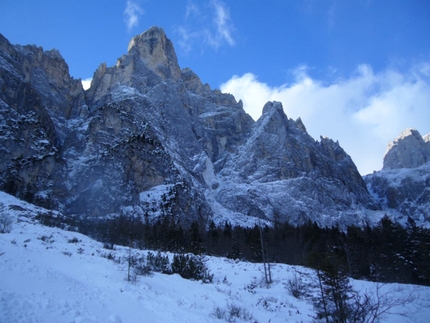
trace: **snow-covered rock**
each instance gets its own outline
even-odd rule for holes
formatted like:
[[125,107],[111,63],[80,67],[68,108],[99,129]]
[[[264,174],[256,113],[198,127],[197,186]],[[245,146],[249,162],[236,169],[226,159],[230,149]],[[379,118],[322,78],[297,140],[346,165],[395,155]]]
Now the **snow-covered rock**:
[[[287,221],[298,224],[311,220],[323,225],[373,223],[382,216],[380,203],[372,197],[349,155],[333,140],[321,136],[319,142],[310,137],[300,119],[293,121],[286,116],[280,102],[267,102],[260,119],[255,123],[232,95],[213,90],[188,68],[180,70],[173,45],[161,28],[152,27],[131,40],[128,50],[111,68],[102,63],[95,72],[90,89],[84,92],[80,81],[69,77],[67,65],[57,51],[45,51],[34,46],[11,45],[4,37],[0,37],[0,146],[3,153],[0,158],[0,189],[16,196],[66,214],[88,217],[102,217],[132,211],[135,216],[153,214],[155,218],[161,214],[173,216],[176,221],[188,224],[192,221],[207,223],[211,220],[253,224],[259,221]],[[159,187],[170,188],[165,194],[153,194]]]
[[366,176],[365,179],[369,190],[387,213],[391,215],[393,219],[404,223],[409,216],[419,225],[430,227],[430,154],[429,135],[422,137],[416,129],[406,129],[396,138],[388,144],[387,151],[384,160],[384,166],[383,170]]

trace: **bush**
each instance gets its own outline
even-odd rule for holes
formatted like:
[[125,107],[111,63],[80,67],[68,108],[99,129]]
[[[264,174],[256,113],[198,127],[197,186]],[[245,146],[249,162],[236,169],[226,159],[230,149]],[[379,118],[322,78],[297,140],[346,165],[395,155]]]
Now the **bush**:
[[294,297],[298,299],[300,299],[303,295],[306,287],[303,283],[301,279],[297,274],[298,273],[294,273],[293,277],[289,279],[288,280],[286,284],[286,288],[289,293]]
[[186,279],[196,280],[200,280],[205,283],[212,283],[213,279],[213,275],[211,275],[205,264],[203,262],[201,258],[193,255],[175,254],[172,261],[171,268],[172,273],[178,273],[182,277]]
[[148,264],[144,257],[139,257],[141,258],[135,257],[128,261],[131,261],[131,265],[136,276],[150,276],[152,273],[151,267]]
[[265,296],[267,297],[260,297],[257,303],[257,306],[261,306],[267,311],[272,312],[276,312],[279,308],[278,303],[277,305],[278,301],[275,297],[269,296]]
[[158,252],[155,256],[152,252],[148,252],[146,259],[147,265],[152,271],[156,272],[167,273],[171,273],[171,271],[169,265],[169,260],[167,256],[165,255],[163,256],[159,250]]
[[13,219],[13,217],[5,213],[1,213],[3,214],[0,214],[0,233],[10,233],[12,229]]
[[232,304],[228,303],[227,305],[227,309],[224,309],[219,307],[215,307],[212,313],[213,316],[218,319],[223,319],[227,321],[228,322],[236,322],[237,319],[250,322],[256,322],[254,319],[252,314],[245,308],[235,304]]
[[78,243],[79,241],[76,237],[72,237],[74,238],[68,240],[68,243]]
[[220,319],[226,319],[226,311],[225,309],[218,306],[216,306],[213,311],[212,314],[215,318]]
[[103,248],[110,250],[115,250],[115,245],[112,243],[108,242],[104,242],[103,244]]

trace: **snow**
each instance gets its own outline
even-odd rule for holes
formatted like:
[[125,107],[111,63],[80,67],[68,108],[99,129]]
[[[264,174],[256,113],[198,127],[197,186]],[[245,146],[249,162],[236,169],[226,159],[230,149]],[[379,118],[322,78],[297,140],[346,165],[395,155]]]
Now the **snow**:
[[149,190],[141,192],[140,195],[140,201],[143,203],[149,203],[150,205],[155,204],[153,205],[158,205],[159,202],[162,201],[163,196],[164,196],[168,195],[170,191],[174,188],[175,184],[161,184],[163,185],[158,185],[154,187]]
[[430,163],[427,163],[415,168],[402,168],[394,169],[382,170],[377,173],[378,176],[384,176],[387,180],[392,186],[400,186],[404,180],[408,179],[412,180],[416,182],[423,182],[426,180],[426,176],[429,174],[430,168]]
[[[384,169],[364,177],[369,192],[373,198],[381,203],[384,212],[389,214],[393,220],[402,224],[406,224],[408,216],[412,217],[418,226],[430,228],[430,224],[428,220],[430,204],[426,198],[428,188],[427,185],[430,179],[430,161],[418,167],[412,168]],[[395,209],[388,207],[387,194],[388,190],[399,192],[397,199],[401,205]],[[412,190],[417,190],[415,193],[410,195],[407,200],[401,200],[401,196],[405,194],[406,190],[413,192]],[[403,208],[407,211],[402,211]]]
[[209,157],[206,157],[205,160],[205,169],[202,173],[202,175],[204,179],[206,184],[209,186],[213,183],[216,182],[216,175],[214,174],[214,170],[213,165]]
[[162,215],[161,209],[161,205],[165,202],[172,198],[172,191],[174,190],[175,184],[162,184],[154,187],[148,190],[144,191],[139,194],[141,205],[144,205],[146,210],[148,210],[148,214],[153,221]]
[[[214,277],[213,285],[186,280],[177,275],[166,275],[155,273],[151,276],[139,276],[135,283],[126,282],[127,268],[126,262],[116,263],[102,256],[110,252],[127,260],[128,248],[118,246],[113,250],[104,250],[101,243],[78,233],[40,225],[33,217],[39,213],[48,211],[21,201],[0,191],[0,211],[2,215],[12,216],[14,220],[12,232],[0,234],[0,322],[28,323],[73,322],[77,323],[176,322],[198,323],[205,322],[225,322],[214,315],[217,309],[220,313],[232,306],[238,306],[248,313],[253,322],[312,322],[315,314],[311,302],[292,297],[285,288],[285,283],[297,272],[304,281],[313,281],[314,273],[310,269],[279,264],[272,264],[272,274],[274,281],[269,287],[262,283],[263,271],[262,265],[221,258],[205,257],[206,263]],[[387,315],[383,322],[397,323],[404,322],[425,323],[430,316],[430,288],[426,287],[403,285],[403,291],[413,290],[426,305],[413,313],[411,319],[395,314]],[[376,284],[362,281],[353,281],[354,288],[371,289]],[[399,284],[384,285],[386,291],[397,290]],[[145,253],[148,251],[132,250],[133,254]],[[167,188],[159,187],[157,193],[165,192]],[[396,312],[404,312],[406,308],[396,308]],[[235,322],[249,322],[240,319]]]
[[114,101],[120,101],[136,97],[146,97],[142,94],[135,88],[124,85],[119,85],[115,86],[111,92],[112,97]]

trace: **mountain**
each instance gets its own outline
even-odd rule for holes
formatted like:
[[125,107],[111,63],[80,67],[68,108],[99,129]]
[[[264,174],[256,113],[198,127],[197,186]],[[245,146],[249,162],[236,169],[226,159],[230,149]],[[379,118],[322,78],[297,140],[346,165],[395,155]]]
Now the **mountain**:
[[25,200],[70,216],[97,218],[118,214],[155,218],[165,217],[186,224],[196,221],[206,224],[210,221],[243,225],[276,221],[302,224],[310,220],[322,225],[340,225],[374,223],[388,210],[379,198],[374,198],[349,155],[333,140],[322,136],[318,142],[310,136],[301,120],[288,119],[280,102],[269,102],[264,106],[262,116],[256,122],[244,111],[242,102],[203,83],[191,69],[179,67],[174,47],[161,28],[153,27],[130,40],[127,53],[118,59],[115,66],[108,67],[103,63],[95,71],[90,88],[85,92],[80,81],[69,76],[67,64],[57,50],[44,51],[36,46],[11,45],[6,38],[0,35],[0,140],[3,153],[0,159],[0,189]]
[[396,138],[388,144],[387,151],[384,158],[383,169],[365,177],[366,182],[369,190],[382,207],[386,211],[395,219],[402,222],[409,216],[418,224],[427,226],[430,221],[430,134],[423,137],[417,130],[409,128],[405,130]]

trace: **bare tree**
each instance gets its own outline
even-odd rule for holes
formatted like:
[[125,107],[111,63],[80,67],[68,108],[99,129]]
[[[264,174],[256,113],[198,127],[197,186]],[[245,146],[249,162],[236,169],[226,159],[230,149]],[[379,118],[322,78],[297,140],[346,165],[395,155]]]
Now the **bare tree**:
[[257,227],[259,227],[260,237],[261,245],[261,249],[263,261],[265,278],[266,284],[271,284],[272,282],[271,272],[270,263],[267,263],[266,258],[264,242],[263,238],[263,234],[261,226],[261,224]]
[[[400,286],[396,288],[385,288],[386,284],[377,283],[373,291],[366,290],[364,293],[360,294],[357,293],[355,297],[356,303],[354,313],[361,319],[354,322],[373,323],[380,322],[385,316],[394,314],[406,317],[415,313],[411,304],[420,305],[415,303],[417,303],[418,297],[414,288],[408,289]],[[405,310],[406,306],[409,310]]]

